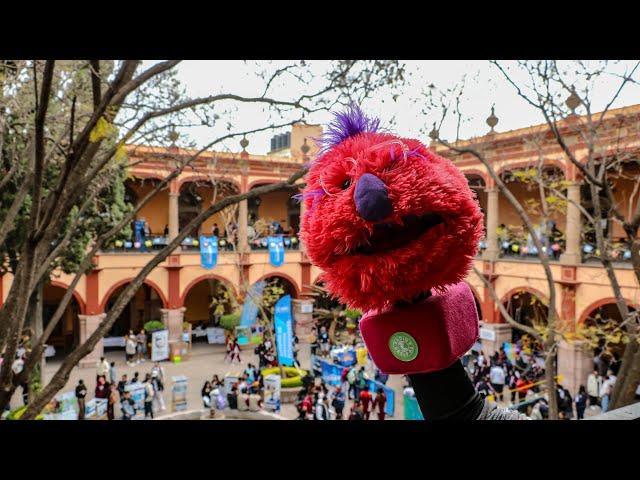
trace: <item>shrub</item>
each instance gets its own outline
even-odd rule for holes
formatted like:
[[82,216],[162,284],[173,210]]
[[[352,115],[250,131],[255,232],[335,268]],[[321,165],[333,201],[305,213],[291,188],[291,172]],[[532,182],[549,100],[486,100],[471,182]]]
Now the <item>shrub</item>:
[[230,313],[232,314],[222,315],[220,319],[220,327],[224,329],[229,331],[233,331],[238,325],[239,327],[241,315],[238,313]]
[[165,326],[161,321],[157,320],[151,320],[147,322],[146,322],[143,327],[146,333],[150,333],[159,330],[163,330],[166,328]]
[[[303,386],[302,378],[307,375],[307,371],[293,367],[284,367],[284,371],[286,378],[281,378],[281,388],[294,388]],[[265,377],[273,374],[280,375],[280,367],[272,367],[261,370],[261,374]]]

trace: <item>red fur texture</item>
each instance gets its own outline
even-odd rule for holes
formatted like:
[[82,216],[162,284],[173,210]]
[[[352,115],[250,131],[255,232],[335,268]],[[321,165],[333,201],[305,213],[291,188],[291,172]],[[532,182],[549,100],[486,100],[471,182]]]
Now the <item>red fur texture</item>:
[[[450,161],[433,153],[417,140],[400,138],[386,133],[360,133],[343,141],[326,152],[313,163],[307,175],[306,193],[323,190],[327,193],[317,198],[311,195],[305,196],[305,212],[302,220],[301,233],[309,258],[324,271],[322,278],[331,294],[350,306],[367,310],[388,307],[401,300],[409,301],[429,289],[441,290],[462,280],[467,274],[483,233],[482,213],[464,176]],[[358,179],[365,173],[373,174],[383,181],[393,206],[391,215],[378,222],[367,221],[359,215],[353,198]],[[408,215],[422,216],[436,213],[442,222],[423,231],[401,229]],[[387,238],[374,229],[375,223],[396,225]],[[360,247],[374,247],[363,254]]]

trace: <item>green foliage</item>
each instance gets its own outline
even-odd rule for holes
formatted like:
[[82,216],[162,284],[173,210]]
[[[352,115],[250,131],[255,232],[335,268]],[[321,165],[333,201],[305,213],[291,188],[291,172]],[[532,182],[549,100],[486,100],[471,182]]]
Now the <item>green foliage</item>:
[[241,315],[238,313],[230,313],[232,314],[223,315],[220,319],[220,327],[226,330],[230,331],[234,331],[235,327],[239,326],[240,322]]
[[[6,420],[19,420],[25,412],[27,408],[27,406],[22,406],[18,408],[11,411],[6,418]],[[36,416],[36,420],[43,420],[44,418],[45,417],[41,414],[40,414]]]
[[143,327],[146,333],[150,333],[154,331],[163,330],[167,328],[165,326],[161,321],[157,320],[151,320],[147,322],[146,322]]
[[346,309],[344,312],[345,317],[349,319],[356,320],[362,317],[363,314],[361,310],[355,309]]
[[[86,253],[90,240],[110,229],[133,209],[124,201],[124,180],[126,176],[126,164],[123,160],[123,150],[119,149],[115,158],[110,159],[90,188],[95,189],[104,187],[80,218],[78,206],[65,213],[64,227],[58,229],[52,244],[52,249],[72,230],[69,243],[48,267],[50,271],[59,267],[64,273],[71,274],[76,272]],[[20,62],[19,74],[11,79],[11,86],[0,92],[0,112],[5,124],[0,161],[0,174],[14,164],[19,166],[16,172],[0,194],[0,224],[5,217],[19,189],[25,181],[31,154],[29,148],[33,133],[31,125],[34,108],[33,89],[33,71],[27,62]],[[48,139],[66,139],[69,125],[71,99],[73,99],[77,133],[82,130],[81,119],[88,118],[93,109],[90,69],[86,61],[57,61],[56,65],[51,100],[48,108],[46,134]],[[8,259],[7,268],[14,273],[24,244],[32,201],[28,194],[15,221],[15,226],[0,249],[0,256]],[[67,157],[60,151],[51,147],[43,173],[43,198],[47,198],[58,185]],[[92,141],[102,140],[96,159],[116,145],[114,138],[118,132],[116,126],[110,122],[110,115],[106,115],[92,131]],[[113,69],[113,62],[102,61],[100,74],[106,79]],[[84,192],[86,198],[97,190]],[[130,232],[128,227],[122,234],[129,236]]]

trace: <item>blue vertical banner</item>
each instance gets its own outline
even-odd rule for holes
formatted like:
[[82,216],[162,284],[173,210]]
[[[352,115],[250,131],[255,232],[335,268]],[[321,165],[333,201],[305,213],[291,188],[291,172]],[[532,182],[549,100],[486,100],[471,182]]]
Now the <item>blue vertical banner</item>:
[[239,326],[244,327],[250,327],[256,323],[259,310],[258,304],[261,300],[262,294],[266,284],[266,281],[260,281],[250,287],[245,297],[245,302],[244,302]]
[[274,323],[275,327],[276,345],[278,360],[278,364],[286,366],[294,366],[293,349],[292,314],[291,311],[291,295],[285,295],[279,299],[275,305]]
[[217,263],[218,251],[218,238],[215,236],[206,236],[202,235],[199,237],[201,260],[201,265],[203,268],[210,269],[214,268]]
[[136,220],[134,224],[134,241],[141,244],[144,240],[144,227],[145,221],[143,220]]
[[281,266],[284,262],[284,244],[282,236],[271,236],[267,238],[269,257],[271,265],[276,267]]
[[415,397],[404,394],[403,396],[404,402],[404,420],[424,420],[424,418],[419,407],[419,405]]

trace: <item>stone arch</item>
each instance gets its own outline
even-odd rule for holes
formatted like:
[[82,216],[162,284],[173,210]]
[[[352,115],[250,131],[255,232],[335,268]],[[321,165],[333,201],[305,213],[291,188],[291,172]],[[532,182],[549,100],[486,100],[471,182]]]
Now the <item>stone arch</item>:
[[[524,325],[533,327],[537,324],[546,324],[548,317],[548,298],[541,292],[528,286],[517,287],[512,289],[503,296],[501,301],[507,310],[516,309],[510,313],[515,320]],[[512,342],[515,342],[525,335],[520,329],[512,328]],[[499,316],[501,324],[507,322],[499,311]],[[527,301],[528,297],[532,297],[538,300],[536,302]],[[510,301],[515,298],[516,300],[515,305]],[[518,314],[522,314],[522,318],[517,318]]]
[[288,283],[292,287],[291,292],[293,298],[299,298],[300,294],[300,289],[296,281],[289,275],[285,273],[281,272],[272,272],[264,275],[259,278],[254,284],[262,280],[265,280],[272,277],[278,277],[282,279]]
[[238,292],[236,287],[233,282],[229,279],[219,275],[211,273],[207,273],[209,274],[204,274],[196,278],[189,283],[184,290],[180,298],[180,306],[184,306],[184,302],[191,288],[197,284],[204,280],[210,279],[214,279],[219,281],[229,287],[233,293],[237,298]]
[[[616,304],[616,300],[615,297],[606,297],[595,301],[586,307],[578,318],[578,324],[583,324],[592,313],[599,308],[611,304]],[[640,305],[636,304],[629,300],[630,299],[625,298],[625,301],[629,307],[636,310],[640,309]]]
[[[108,291],[104,295],[100,304],[99,312],[104,313],[107,303],[112,294],[120,287],[126,284],[131,282],[134,278],[128,278],[120,280],[110,287]],[[145,279],[143,283],[153,289],[158,295],[162,302],[164,308],[168,308],[168,301],[166,296],[160,287],[156,283],[149,279]]]
[[[215,274],[210,273],[199,276],[188,284],[183,293],[180,300],[180,305],[185,308],[185,315],[184,320],[194,324],[198,324],[204,327],[208,326],[222,315],[233,313],[238,308],[238,292],[233,284],[230,280]],[[214,306],[213,302],[214,298],[218,300]],[[222,307],[219,311],[217,307]]]
[[[85,314],[86,310],[86,304],[84,300],[78,291],[74,289],[71,293],[77,302],[80,310],[79,314]],[[67,290],[69,289],[69,285],[67,285],[61,282],[52,280],[49,284],[54,287],[58,287]]]

